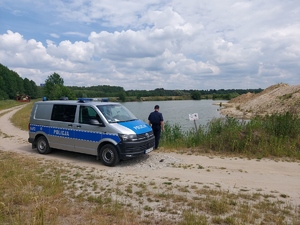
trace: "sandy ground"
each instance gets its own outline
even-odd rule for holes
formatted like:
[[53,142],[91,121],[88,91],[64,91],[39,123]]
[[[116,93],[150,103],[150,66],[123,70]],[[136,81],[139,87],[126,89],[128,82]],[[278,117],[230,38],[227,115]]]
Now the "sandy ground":
[[241,118],[248,119],[254,116],[259,115],[263,116],[278,113],[290,112],[300,114],[300,85],[290,85],[281,83],[281,84],[272,85],[261,92],[256,94],[250,93],[243,94],[237,97],[232,99],[226,103],[224,103],[222,109],[219,111],[224,115],[231,116],[237,118]]
[[266,159],[260,160],[251,160],[243,158],[224,158],[208,156],[203,156],[187,155],[172,153],[165,153],[161,150],[156,151],[137,159],[122,162],[115,167],[111,168],[103,165],[93,156],[79,154],[62,151],[55,151],[48,155],[40,155],[36,150],[31,148],[31,144],[27,142],[28,136],[28,132],[19,129],[13,126],[10,120],[11,116],[22,107],[17,107],[4,111],[0,111],[0,131],[0,150],[17,152],[39,158],[58,161],[64,163],[82,167],[89,167],[103,172],[109,175],[121,177],[126,181],[154,181],[158,183],[163,183],[166,179],[171,179],[183,185],[199,184],[211,187],[219,188],[237,193],[242,190],[255,191],[265,194],[269,194],[276,195],[279,199],[281,194],[289,196],[287,199],[291,204],[300,205],[300,162],[291,162],[275,161]]

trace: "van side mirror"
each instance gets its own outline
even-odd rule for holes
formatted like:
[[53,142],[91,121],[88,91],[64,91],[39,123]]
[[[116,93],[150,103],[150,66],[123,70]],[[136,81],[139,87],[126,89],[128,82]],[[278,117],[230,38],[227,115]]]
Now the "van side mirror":
[[103,127],[105,126],[103,123],[98,121],[99,120],[94,119],[90,119],[90,124],[93,125],[97,125]]

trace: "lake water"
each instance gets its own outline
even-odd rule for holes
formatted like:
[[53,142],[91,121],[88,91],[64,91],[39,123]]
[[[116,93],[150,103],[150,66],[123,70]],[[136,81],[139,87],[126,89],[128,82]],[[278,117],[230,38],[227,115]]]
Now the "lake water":
[[219,103],[222,102],[226,102],[228,101],[216,100],[198,100],[200,101],[192,100],[178,100],[174,101],[157,101],[135,102],[129,102],[121,103],[140,119],[144,121],[144,122],[148,122],[148,116],[150,112],[154,111],[154,107],[157,103],[160,107],[160,111],[163,115],[165,121],[172,125],[177,124],[181,126],[182,130],[186,131],[196,127],[195,126],[194,122],[189,120],[189,114],[197,113],[199,119],[195,121],[197,126],[201,125],[205,125],[214,118],[218,118],[223,117],[218,110],[220,108]]

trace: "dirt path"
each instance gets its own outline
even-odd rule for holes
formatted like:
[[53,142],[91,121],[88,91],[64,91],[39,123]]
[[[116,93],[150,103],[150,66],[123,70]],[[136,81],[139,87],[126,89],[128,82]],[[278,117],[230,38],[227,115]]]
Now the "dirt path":
[[236,193],[241,191],[256,192],[258,191],[263,194],[271,194],[280,198],[280,194],[289,196],[287,200],[296,205],[300,205],[300,162],[277,162],[270,160],[252,160],[237,158],[224,158],[204,156],[185,155],[156,151],[142,157],[133,160],[122,162],[114,168],[104,166],[92,156],[62,151],[55,151],[49,155],[41,155],[37,153],[36,149],[31,149],[31,145],[27,142],[28,132],[20,130],[13,126],[10,119],[15,112],[22,107],[17,107],[5,111],[0,111],[0,125],[0,150],[9,151],[13,151],[39,158],[57,160],[63,163],[90,168],[103,172],[110,176],[121,177],[125,181],[133,181],[137,182],[150,181],[154,181],[157,183],[162,183],[168,180],[181,185],[199,185],[231,191]]

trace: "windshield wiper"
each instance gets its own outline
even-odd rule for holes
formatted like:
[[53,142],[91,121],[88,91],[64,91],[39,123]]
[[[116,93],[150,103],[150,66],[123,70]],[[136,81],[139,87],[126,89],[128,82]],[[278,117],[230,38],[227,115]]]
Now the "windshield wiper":
[[123,121],[125,122],[134,121],[139,119],[131,119],[129,120]]

